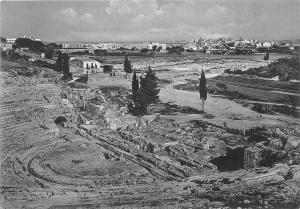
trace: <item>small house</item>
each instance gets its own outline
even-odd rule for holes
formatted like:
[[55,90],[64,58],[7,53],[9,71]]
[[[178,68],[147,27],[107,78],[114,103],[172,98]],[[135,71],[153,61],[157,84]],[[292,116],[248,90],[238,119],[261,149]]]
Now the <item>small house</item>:
[[69,65],[70,69],[70,72],[73,73],[73,76],[79,76],[85,74],[92,74],[101,72],[101,63],[95,60],[88,58],[81,58],[73,57],[71,58],[70,59]]

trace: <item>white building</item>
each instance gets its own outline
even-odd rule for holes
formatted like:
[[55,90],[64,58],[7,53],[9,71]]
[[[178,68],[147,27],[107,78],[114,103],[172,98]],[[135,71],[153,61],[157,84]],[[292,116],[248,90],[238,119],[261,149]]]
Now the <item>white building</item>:
[[62,48],[70,49],[74,48],[72,49],[78,49],[78,48],[82,49],[85,48],[83,43],[62,43]]
[[156,46],[156,48],[162,47],[161,48],[161,50],[164,51],[166,50],[167,46],[166,44],[156,43],[150,43],[149,45],[148,43],[147,49],[152,50],[153,50],[153,47]]
[[261,46],[269,48],[273,45],[269,42],[265,42],[261,44],[263,45]]
[[189,42],[191,43],[186,44],[184,47],[185,50],[190,50],[195,51],[199,48],[198,47],[196,44]]
[[118,48],[118,44],[114,43],[100,43],[95,46],[99,47],[100,49],[111,50],[116,50]]
[[70,60],[69,64],[70,68],[70,72],[74,74],[73,75],[74,77],[79,76],[85,74],[90,74],[99,73],[101,70],[101,63],[95,60],[93,60],[89,58],[71,57]]
[[16,40],[16,38],[9,38],[5,40],[7,41],[5,42],[10,43],[14,43]]

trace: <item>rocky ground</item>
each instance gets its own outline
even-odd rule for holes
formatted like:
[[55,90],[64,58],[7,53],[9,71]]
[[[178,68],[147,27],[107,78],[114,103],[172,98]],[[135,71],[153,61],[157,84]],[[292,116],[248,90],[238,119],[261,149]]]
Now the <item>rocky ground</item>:
[[[161,102],[151,108],[152,114],[139,118],[128,115],[126,107],[129,92],[125,85],[101,86],[101,79],[86,88],[71,87],[59,81],[59,75],[48,69],[34,68],[21,64],[4,61],[1,65],[1,78],[2,82],[0,106],[1,130],[1,204],[3,208],[163,208],[299,208],[300,192],[300,139],[299,121],[288,117],[273,117],[263,114],[261,118],[254,112],[236,103],[225,115],[223,110],[234,104],[224,98],[210,101],[207,117],[203,118],[196,102],[199,98],[192,95],[173,97],[179,93],[169,85],[161,87]],[[238,114],[238,119],[232,118],[233,114]]]

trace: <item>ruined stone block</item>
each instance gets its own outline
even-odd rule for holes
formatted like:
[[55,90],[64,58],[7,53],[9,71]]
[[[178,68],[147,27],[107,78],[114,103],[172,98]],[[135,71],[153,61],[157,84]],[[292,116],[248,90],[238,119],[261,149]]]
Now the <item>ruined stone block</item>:
[[247,169],[251,169],[257,167],[258,167],[262,157],[261,149],[257,147],[248,147],[250,148],[246,148],[244,152],[244,168]]

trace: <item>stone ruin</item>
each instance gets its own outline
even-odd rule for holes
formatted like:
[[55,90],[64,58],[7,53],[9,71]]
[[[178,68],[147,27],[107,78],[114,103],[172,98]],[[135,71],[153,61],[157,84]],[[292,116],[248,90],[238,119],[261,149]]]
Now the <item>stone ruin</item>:
[[[133,116],[129,114],[126,105],[126,101],[121,103],[116,104],[105,97],[101,90],[97,89],[93,90],[89,89],[83,89],[67,88],[62,94],[62,101],[66,103],[67,105],[72,106],[81,111],[78,112],[81,123],[88,125],[94,125],[105,122],[110,129],[113,130],[125,129],[129,127],[134,128],[139,128],[145,126],[159,117],[159,114],[147,115],[140,117]],[[116,97],[119,97],[119,95],[112,92],[111,94]]]

